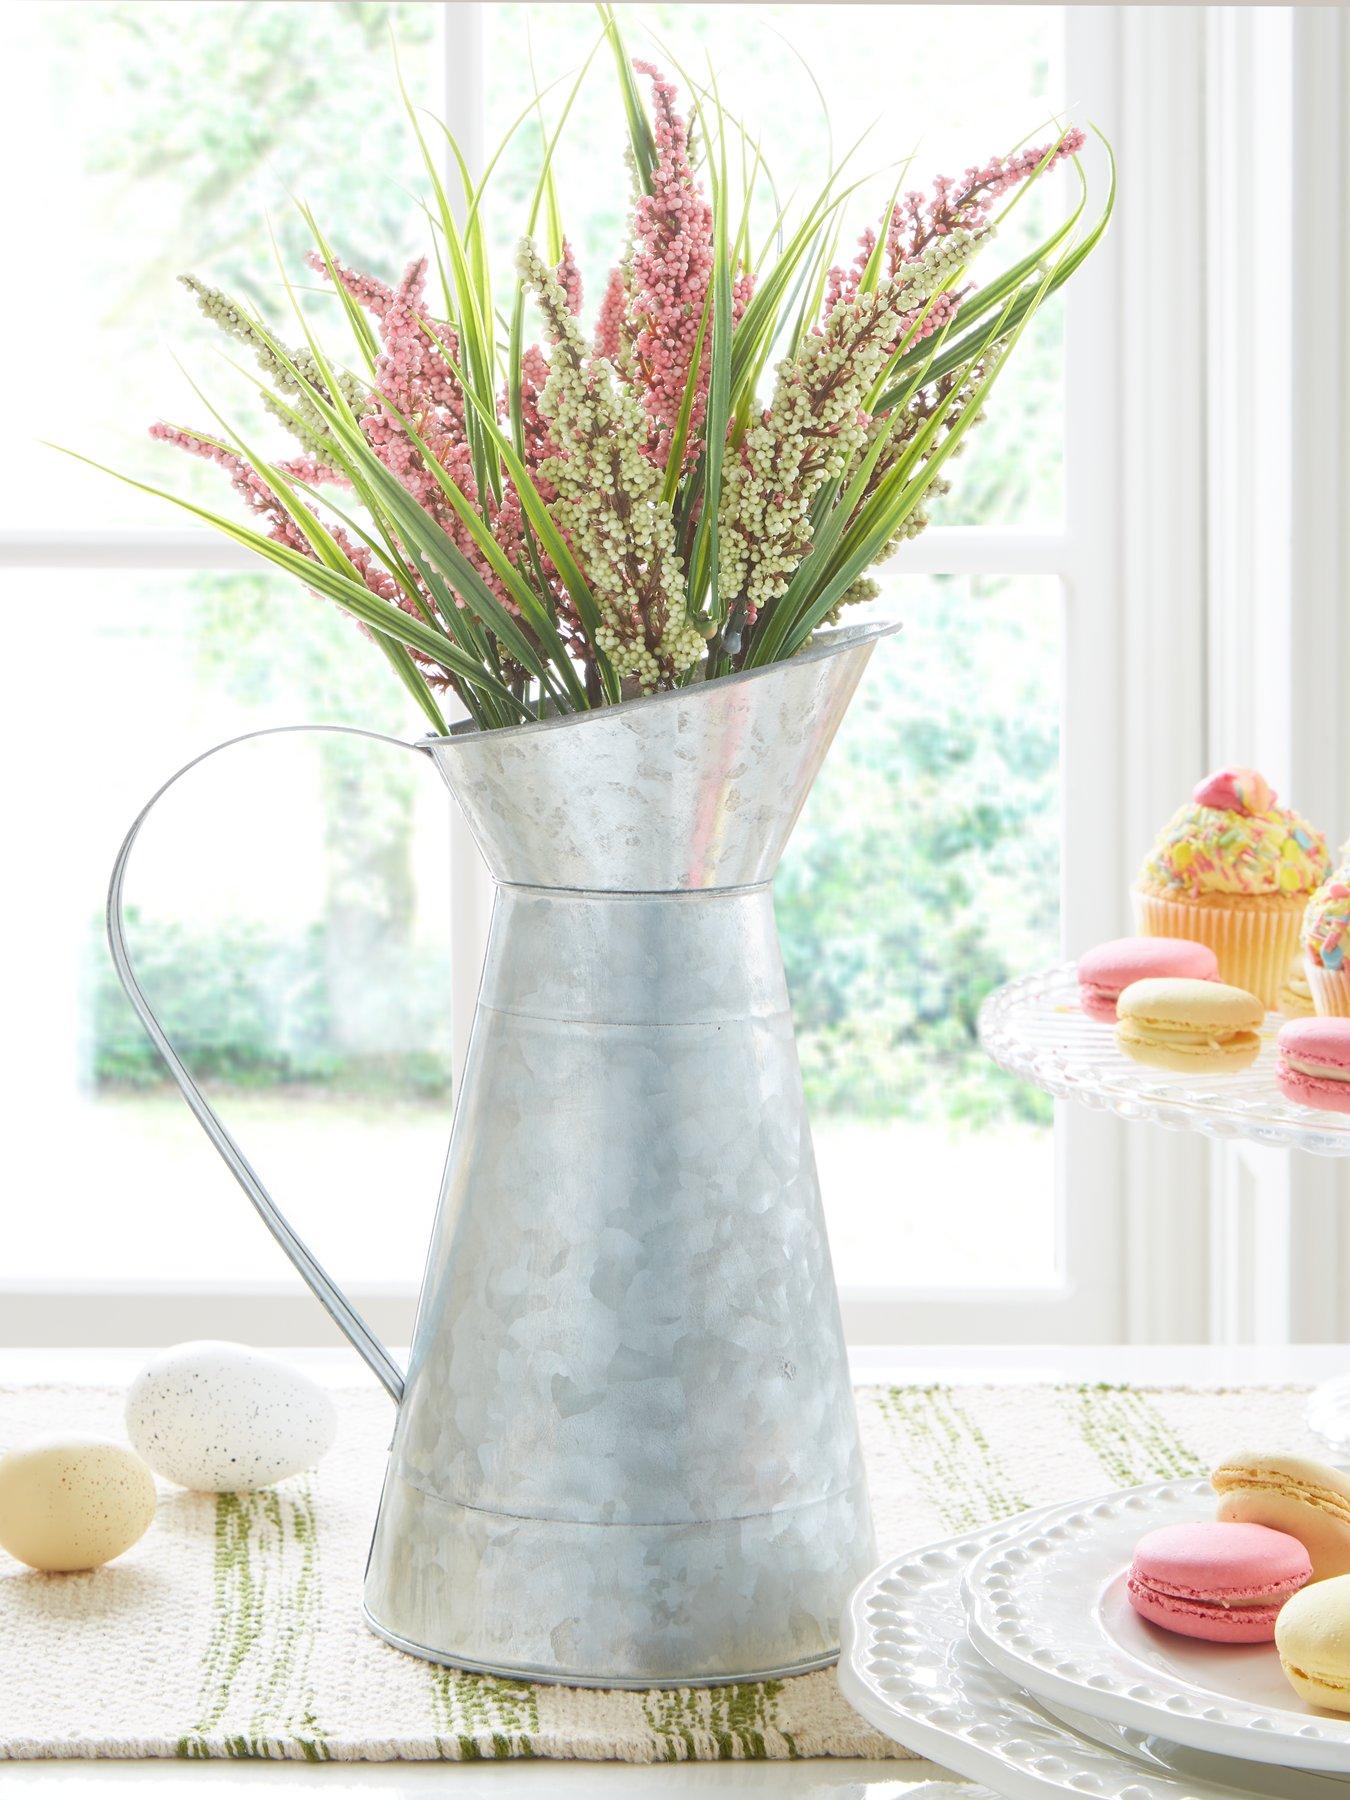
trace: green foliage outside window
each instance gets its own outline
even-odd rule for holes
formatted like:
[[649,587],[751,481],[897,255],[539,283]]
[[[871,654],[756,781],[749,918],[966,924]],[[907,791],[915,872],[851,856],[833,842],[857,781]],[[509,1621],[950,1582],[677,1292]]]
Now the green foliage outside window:
[[997,1072],[977,1045],[974,1021],[990,988],[1056,955],[1059,826],[1055,605],[1033,584],[981,583],[967,596],[956,582],[940,580],[912,607],[900,593],[889,608],[908,623],[898,637],[882,645],[826,764],[776,883],[776,905],[809,1100],[818,1113],[870,1119],[939,1118],[977,1127],[1012,1119],[1048,1120],[1051,1106],[1038,1092]]

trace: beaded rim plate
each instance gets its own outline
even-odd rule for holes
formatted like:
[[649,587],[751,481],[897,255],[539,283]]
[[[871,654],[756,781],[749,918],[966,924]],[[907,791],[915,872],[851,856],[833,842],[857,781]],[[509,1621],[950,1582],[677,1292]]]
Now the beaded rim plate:
[[1339,1800],[1350,1793],[1350,1785],[1328,1776],[1209,1755],[1148,1734],[1044,1707],[982,1658],[968,1640],[961,1579],[969,1561],[1042,1515],[1038,1514],[920,1549],[880,1567],[853,1593],[843,1619],[839,1685],[851,1705],[878,1730],[901,1745],[1012,1800],[1247,1800]]
[[1051,1704],[1224,1756],[1350,1776],[1350,1719],[1310,1707],[1287,1685],[1273,1645],[1222,1646],[1180,1636],[1149,1625],[1134,1612],[1125,1594],[1125,1577],[1136,1540],[1158,1527],[1214,1517],[1215,1500],[1208,1479],[1196,1478],[1131,1489],[1041,1515],[971,1561],[963,1584],[970,1641],[996,1668],[1037,1697]]
[[1171,1073],[1135,1063],[1116,1047],[1113,1025],[1090,1020],[1079,1007],[1076,964],[1064,963],[1017,980],[991,993],[980,1010],[978,1029],[985,1050],[1001,1067],[1038,1085],[1055,1096],[1171,1128],[1196,1130],[1214,1138],[1248,1138],[1260,1143],[1297,1148],[1324,1156],[1350,1156],[1350,1116],[1301,1106],[1287,1100],[1274,1082],[1275,1038],[1284,1020],[1279,1014],[1267,1014],[1258,1061],[1248,1069],[1230,1074]]

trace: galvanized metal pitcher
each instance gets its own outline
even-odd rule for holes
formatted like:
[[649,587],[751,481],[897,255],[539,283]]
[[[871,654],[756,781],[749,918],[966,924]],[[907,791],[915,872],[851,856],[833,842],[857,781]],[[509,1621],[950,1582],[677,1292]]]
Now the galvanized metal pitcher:
[[166,1039],[132,972],[121,921],[128,853],[157,793],[129,833],[113,873],[108,921],[114,960],[133,1004],[199,1119],[297,1268],[399,1404],[366,1580],[366,1619],[383,1638],[422,1657],[509,1676],[616,1687],[748,1680],[809,1670],[837,1656],[840,1604],[875,1559],[857,1429],[770,889],[784,845],[875,643],[888,626],[835,631],[786,663],[605,709],[488,733],[469,728],[413,746],[433,760],[464,811],[497,885],[491,931],[406,1378],[289,1227]]

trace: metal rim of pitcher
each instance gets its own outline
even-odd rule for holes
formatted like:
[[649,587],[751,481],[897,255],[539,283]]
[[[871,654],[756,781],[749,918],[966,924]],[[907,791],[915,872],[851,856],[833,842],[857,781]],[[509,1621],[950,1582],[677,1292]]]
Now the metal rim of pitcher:
[[556,728],[641,712],[703,692],[726,690],[828,657],[841,651],[875,643],[901,630],[903,621],[889,619],[842,627],[818,634],[791,657],[678,688],[669,689],[578,712],[560,712],[521,724],[484,730],[469,718],[453,726],[445,737],[430,732],[417,740],[422,747],[448,745],[470,739],[510,740]]

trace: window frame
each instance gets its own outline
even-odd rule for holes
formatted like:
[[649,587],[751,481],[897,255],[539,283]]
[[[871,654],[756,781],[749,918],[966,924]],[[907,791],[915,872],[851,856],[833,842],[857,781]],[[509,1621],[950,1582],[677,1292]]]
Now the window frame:
[[[1311,818],[1331,825],[1333,853],[1350,817],[1350,750],[1343,707],[1350,648],[1343,601],[1350,584],[1350,537],[1343,506],[1350,465],[1350,357],[1343,338],[1350,293],[1346,219],[1350,192],[1350,23],[1338,7],[1224,7],[1206,21],[1208,56],[1218,75],[1210,125],[1210,160],[1230,177],[1216,199],[1212,249],[1228,251],[1209,320],[1216,347],[1209,502],[1214,558],[1209,571],[1211,754],[1224,760],[1237,736],[1249,733],[1264,766]],[[1210,1147],[1210,1287],[1207,1331],[1212,1341],[1321,1342],[1350,1339],[1350,1161],[1271,1151],[1243,1142]],[[1255,644],[1256,657],[1233,649]]]
[[[1112,229],[1117,241],[1089,262],[1066,295],[1065,521],[1053,533],[995,526],[933,528],[904,549],[904,574],[1040,575],[1057,580],[1063,597],[1062,737],[1064,857],[1061,899],[1062,933],[1068,946],[1115,933],[1125,879],[1119,821],[1130,814],[1125,788],[1128,731],[1117,682],[1102,683],[1100,670],[1120,660],[1123,584],[1119,571],[1123,396],[1118,357],[1128,217]],[[900,1285],[842,1291],[846,1336],[854,1343],[1111,1341],[1128,1335],[1130,1286],[1120,1278],[1126,1156],[1119,1125],[1061,1105],[1056,1118],[1058,1277],[1042,1286],[952,1290]],[[153,1289],[129,1281],[65,1288],[52,1283],[0,1285],[0,1343],[139,1343],[198,1333],[203,1304],[221,1333],[281,1344],[319,1341],[331,1329],[309,1294],[291,1291],[278,1264],[278,1281],[226,1286],[209,1282]],[[0,531],[0,569],[59,567],[87,574],[108,569],[252,570],[248,554],[204,530]],[[451,808],[454,1064],[461,1067],[491,905],[490,885],[458,809]],[[444,113],[471,158],[483,145],[483,17],[477,0],[439,0]],[[1122,118],[1122,34],[1125,14],[1153,9],[1065,7],[1067,91],[1087,97],[1104,122]],[[406,1286],[353,1286],[351,1298],[376,1329],[398,1342],[406,1338],[419,1271],[409,1269]]]

